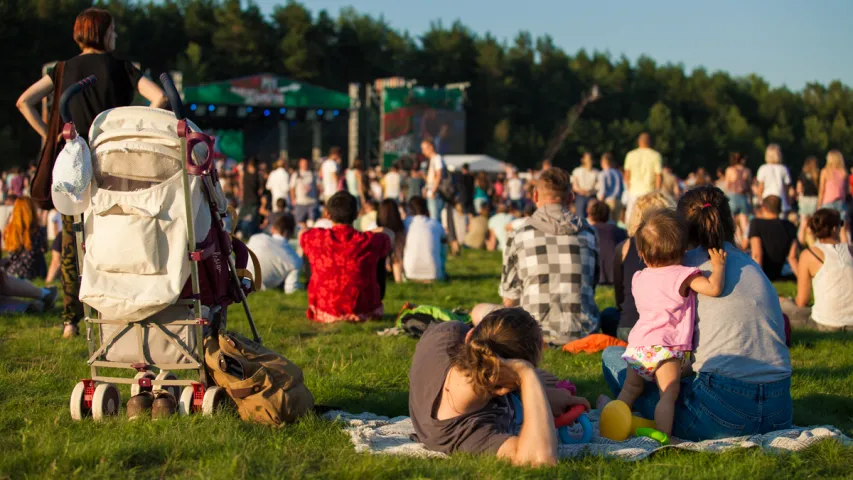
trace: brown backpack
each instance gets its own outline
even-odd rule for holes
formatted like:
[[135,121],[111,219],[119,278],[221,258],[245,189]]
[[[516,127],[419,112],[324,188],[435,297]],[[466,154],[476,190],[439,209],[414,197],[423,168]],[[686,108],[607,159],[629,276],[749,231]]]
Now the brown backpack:
[[65,143],[61,133],[63,125],[59,111],[59,101],[63,91],[62,79],[64,71],[64,62],[57,62],[55,66],[54,75],[56,82],[54,86],[53,100],[50,114],[48,119],[47,130],[48,135],[41,151],[35,173],[31,181],[31,198],[42,209],[49,210],[53,208],[51,193],[53,168],[58,154]]
[[233,332],[221,332],[205,338],[205,361],[209,375],[215,384],[223,388],[237,405],[239,415],[243,420],[278,426],[294,421],[314,408],[314,399],[312,394],[304,384],[303,374],[300,368],[282,356],[247,338]]

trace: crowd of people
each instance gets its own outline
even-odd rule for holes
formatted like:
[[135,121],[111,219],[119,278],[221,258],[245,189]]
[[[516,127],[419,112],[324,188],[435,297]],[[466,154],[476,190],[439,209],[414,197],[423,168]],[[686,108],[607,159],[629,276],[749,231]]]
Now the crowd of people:
[[[810,157],[795,183],[777,145],[767,147],[764,163],[753,176],[743,155],[734,152],[714,181],[703,167],[680,180],[664,163],[645,132],[620,166],[611,154],[602,153],[598,170],[590,152],[571,173],[544,160],[538,171],[519,172],[513,168],[495,175],[470,170],[450,171],[430,139],[421,143],[422,162],[369,170],[358,160],[345,167],[339,148],[333,147],[317,165],[302,157],[293,165],[284,157],[271,166],[250,157],[240,164],[218,159],[221,184],[233,208],[228,220],[261,261],[262,288],[296,292],[307,277],[308,318],[319,322],[362,321],[382,317],[386,282],[448,282],[446,259],[467,249],[498,250],[504,257],[498,288],[502,305],[479,304],[471,310],[472,326],[451,322],[431,324],[418,344],[410,373],[410,412],[418,440],[432,450],[495,454],[521,464],[553,464],[558,450],[553,415],[589,402],[556,387],[556,377],[536,369],[545,344],[558,345],[599,332],[627,341],[627,347],[610,347],[603,353],[603,374],[614,395],[647,418],[653,418],[659,430],[682,439],[696,440],[763,433],[792,426],[790,325],[821,330],[853,329],[853,260],[846,221],[852,182],[840,151],[829,151],[823,169]],[[2,247],[7,254],[0,275],[0,296],[30,299],[25,308],[50,308],[58,289],[34,287],[27,279],[62,277],[65,288],[65,336],[76,335],[80,314],[75,292],[72,220],[37,208],[30,197],[29,173],[11,170],[0,175]],[[57,85],[98,72],[98,88],[80,111],[71,110],[77,130],[84,135],[97,112],[126,104],[136,89],[158,107],[165,102],[161,91],[128,63],[114,58],[115,26],[107,11],[89,9],[77,21],[92,23],[74,36],[83,53],[65,63],[65,76],[46,75],[23,94],[18,106],[37,132],[47,138],[47,127],[34,108]],[[600,312],[594,296],[597,285],[614,284],[617,306]],[[797,279],[796,299],[780,299],[771,281],[788,277]],[[511,392],[519,393],[524,421],[517,435]],[[53,253],[49,267],[43,258],[49,244]]]

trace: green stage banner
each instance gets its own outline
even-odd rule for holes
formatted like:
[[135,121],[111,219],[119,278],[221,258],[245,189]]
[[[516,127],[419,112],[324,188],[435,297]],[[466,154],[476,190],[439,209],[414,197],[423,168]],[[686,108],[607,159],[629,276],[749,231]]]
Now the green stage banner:
[[295,108],[315,108],[348,110],[351,104],[349,96],[344,93],[300,82],[284,77],[268,74],[262,74],[221,82],[184,87],[184,104],[244,105]]
[[419,155],[421,141],[425,139],[433,140],[439,154],[465,154],[465,135],[466,121],[464,109],[464,93],[457,89],[414,87],[389,87],[384,89],[383,111],[383,166],[386,168],[399,160],[412,161]]

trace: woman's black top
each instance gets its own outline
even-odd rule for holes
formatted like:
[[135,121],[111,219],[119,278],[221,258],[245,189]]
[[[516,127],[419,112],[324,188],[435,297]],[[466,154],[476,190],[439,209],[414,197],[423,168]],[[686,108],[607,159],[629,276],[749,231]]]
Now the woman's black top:
[[632,292],[632,281],[635,273],[645,268],[646,266],[639,256],[637,250],[635,241],[632,237],[629,241],[630,245],[627,254],[622,263],[623,277],[623,302],[620,306],[621,313],[618,328],[633,328],[639,319],[639,315]]
[[[142,73],[130,62],[116,58],[110,53],[80,54],[65,62],[62,84],[63,90],[91,75],[96,75],[97,82],[72,98],[69,103],[69,109],[78,134],[87,139],[90,127],[95,117],[107,109],[131,105]],[[54,86],[58,83],[54,76],[55,72],[50,73]]]

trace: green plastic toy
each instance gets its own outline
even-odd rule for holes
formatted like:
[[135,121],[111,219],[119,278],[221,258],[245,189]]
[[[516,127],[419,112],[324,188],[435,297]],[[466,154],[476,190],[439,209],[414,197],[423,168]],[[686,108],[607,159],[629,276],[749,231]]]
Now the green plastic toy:
[[668,435],[660,431],[653,428],[643,427],[645,428],[637,428],[635,432],[635,436],[640,437],[647,437],[657,441],[662,445],[669,445],[669,439]]

